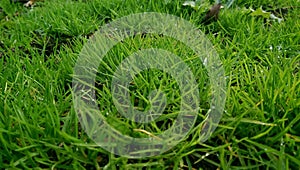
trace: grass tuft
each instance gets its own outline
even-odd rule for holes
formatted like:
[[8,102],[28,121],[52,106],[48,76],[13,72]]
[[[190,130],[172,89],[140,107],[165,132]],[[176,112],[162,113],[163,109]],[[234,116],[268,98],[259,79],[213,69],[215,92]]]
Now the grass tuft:
[[[20,3],[12,3],[8,0],[1,0],[0,5],[0,150],[0,169],[29,169],[38,167],[43,169],[188,169],[297,169],[300,165],[300,56],[299,45],[300,39],[299,2],[291,0],[264,1],[252,0],[246,1],[236,0],[231,7],[221,10],[218,21],[206,26],[199,24],[207,9],[198,9],[182,6],[183,1],[163,1],[159,2],[142,0],[138,1],[130,0],[61,1],[57,0],[39,2],[32,8],[26,8]],[[115,19],[138,12],[158,12],[167,13],[187,19],[203,31],[215,47],[222,61],[227,79],[227,97],[225,111],[217,129],[205,143],[200,143],[201,123],[209,109],[210,90],[206,70],[190,49],[170,38],[157,35],[138,36],[126,39],[113,48],[107,55],[98,70],[96,88],[99,107],[110,124],[123,133],[135,137],[157,136],[173,124],[179,110],[181,97],[178,85],[172,76],[159,70],[145,71],[135,77],[131,86],[131,99],[134,106],[142,111],[150,107],[147,97],[155,88],[165,92],[168,105],[164,113],[158,120],[147,125],[132,122],[121,116],[114,105],[110,89],[112,75],[122,60],[137,50],[153,47],[162,48],[180,56],[190,67],[197,80],[201,99],[199,115],[195,125],[186,139],[164,154],[145,159],[132,159],[116,156],[106,151],[94,143],[81,127],[72,103],[72,83],[73,67],[83,46],[99,27]],[[250,15],[249,7],[256,9],[260,7],[285,20],[279,23],[275,20]]]

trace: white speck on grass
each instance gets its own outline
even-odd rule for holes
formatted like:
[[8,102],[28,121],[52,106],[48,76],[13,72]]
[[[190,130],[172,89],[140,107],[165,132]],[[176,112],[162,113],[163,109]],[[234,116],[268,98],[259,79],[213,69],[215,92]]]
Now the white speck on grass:
[[203,63],[204,66],[207,66],[208,59],[206,58],[208,57],[204,58]]
[[270,50],[273,50],[273,48],[274,47],[270,46]]

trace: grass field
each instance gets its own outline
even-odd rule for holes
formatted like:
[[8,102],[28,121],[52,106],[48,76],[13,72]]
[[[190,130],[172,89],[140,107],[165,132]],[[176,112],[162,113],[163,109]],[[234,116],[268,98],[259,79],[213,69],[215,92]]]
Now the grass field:
[[[200,24],[210,4],[208,0],[198,10],[181,4],[185,1],[112,0],[86,0],[70,1],[48,0],[37,2],[33,8],[25,8],[22,3],[12,3],[8,0],[0,0],[0,156],[0,169],[151,169],[299,169],[300,163],[300,0],[235,0],[231,6],[221,10],[218,21],[207,25]],[[197,80],[201,100],[199,115],[195,125],[183,141],[167,152],[150,158],[134,159],[114,155],[101,148],[90,139],[81,126],[74,108],[72,98],[72,75],[76,60],[84,45],[97,29],[104,24],[127,15],[139,12],[158,12],[171,14],[188,20],[204,32],[218,53],[225,70],[227,85],[227,95],[224,113],[216,130],[206,142],[200,143],[201,123],[209,108],[209,99],[210,95],[205,68],[201,66],[201,61],[181,44],[173,46],[174,40],[157,35],[128,38],[113,49],[104,60],[104,64],[99,66],[97,78],[97,101],[102,113],[110,113],[106,117],[109,123],[124,134],[136,137],[146,137],[150,134],[157,135],[168,128],[174,121],[175,114],[180,108],[180,95],[177,84],[173,78],[159,70],[151,70],[138,75],[131,88],[136,107],[143,110],[148,107],[146,97],[154,88],[159,88],[165,92],[168,98],[168,106],[160,121],[145,125],[129,121],[120,116],[113,103],[110,89],[112,73],[120,62],[128,55],[141,48],[159,47],[182,56],[189,65]],[[284,20],[279,22],[258,11],[261,8]],[[254,9],[256,13],[249,10]]]

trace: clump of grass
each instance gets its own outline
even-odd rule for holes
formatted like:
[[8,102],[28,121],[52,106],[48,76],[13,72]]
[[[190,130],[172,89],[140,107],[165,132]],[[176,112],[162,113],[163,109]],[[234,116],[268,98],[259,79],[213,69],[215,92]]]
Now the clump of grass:
[[[85,42],[102,25],[111,20],[137,12],[164,12],[182,17],[196,24],[200,23],[201,13],[181,6],[182,2],[126,1],[49,1],[41,2],[31,9],[25,8],[20,4],[11,3],[7,0],[2,0],[0,4],[1,9],[0,16],[0,90],[0,168],[26,168],[99,169],[171,169],[227,169],[231,168],[240,169],[295,169],[300,166],[300,120],[300,82],[299,65],[300,61],[299,44],[299,10],[295,1],[236,1],[230,8],[221,11],[219,21],[206,26],[198,25],[199,29],[205,31],[219,54],[226,72],[228,86],[225,112],[218,127],[207,142],[199,144],[202,116],[198,119],[189,136],[170,151],[154,157],[142,159],[130,159],[113,155],[94,144],[82,128],[72,105],[71,83],[74,64]],[[171,46],[176,41],[163,37],[148,36],[143,38],[137,37],[125,41],[114,48],[104,61],[113,70],[121,60],[139,48],[157,47],[164,48],[183,57],[191,67],[198,80],[203,114],[208,108],[209,89],[206,85],[205,69],[201,67],[201,61],[189,62],[193,55],[184,45]],[[119,117],[111,100],[109,70],[99,66],[98,83],[105,85],[98,88],[98,100],[104,112],[117,113],[109,116],[112,123],[126,134],[136,137],[147,137],[146,133],[132,129],[144,129],[153,134],[159,134],[172,123],[173,117],[167,114],[160,118],[160,124],[153,123],[148,126],[137,124]],[[174,105],[167,112],[178,109],[179,92],[175,90],[176,82],[168,75],[156,69],[149,72],[144,72],[134,80],[136,84],[132,88],[133,97],[138,98],[136,105],[143,110],[148,107],[143,98],[154,88],[161,88],[167,93],[168,102]],[[266,9],[290,8],[281,24],[274,21],[266,23],[263,18],[251,16],[241,8],[250,6],[254,8],[262,6]]]

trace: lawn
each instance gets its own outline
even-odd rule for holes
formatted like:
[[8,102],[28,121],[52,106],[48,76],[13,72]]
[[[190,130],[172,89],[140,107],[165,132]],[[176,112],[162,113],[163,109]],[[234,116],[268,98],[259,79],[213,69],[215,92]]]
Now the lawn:
[[[201,23],[207,11],[214,2],[204,1],[196,3],[196,7],[184,5],[184,1],[112,0],[51,0],[38,1],[31,7],[24,7],[22,3],[13,3],[9,0],[0,0],[0,161],[0,169],[216,169],[299,169],[300,163],[300,0],[235,0],[230,6],[223,0],[224,8],[220,10],[218,21],[207,24]],[[96,143],[85,128],[93,129],[98,127],[83,127],[83,122],[97,120],[92,116],[82,118],[74,104],[74,82],[76,62],[86,44],[98,38],[94,33],[102,26],[126,16],[142,12],[155,12],[171,14],[187,21],[203,32],[213,47],[222,63],[226,84],[223,89],[226,95],[224,111],[215,131],[203,142],[202,130],[208,127],[203,121],[210,112],[210,98],[214,96],[208,70],[205,66],[205,61],[201,60],[189,47],[173,38],[154,33],[133,35],[117,43],[106,55],[97,68],[96,81],[90,88],[95,89],[95,102],[99,111],[108,124],[122,134],[136,138],[157,137],[176,123],[182,106],[181,86],[172,75],[158,69],[149,69],[135,75],[128,88],[130,92],[129,99],[135,109],[141,112],[149,110],[151,106],[150,101],[161,94],[151,92],[164,92],[166,106],[162,115],[153,122],[146,124],[126,119],[118,109],[124,103],[116,103],[112,91],[114,73],[127,57],[142,49],[157,48],[166,50],[179,56],[193,73],[199,93],[196,97],[199,101],[196,120],[186,136],[173,147],[163,153],[149,157],[135,158],[113,154]],[[97,137],[108,139],[107,134]],[[107,145],[114,146],[115,142],[108,142]],[[166,62],[162,55],[161,63]]]

